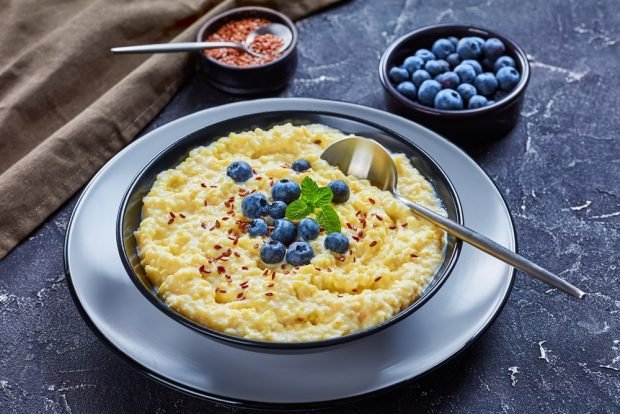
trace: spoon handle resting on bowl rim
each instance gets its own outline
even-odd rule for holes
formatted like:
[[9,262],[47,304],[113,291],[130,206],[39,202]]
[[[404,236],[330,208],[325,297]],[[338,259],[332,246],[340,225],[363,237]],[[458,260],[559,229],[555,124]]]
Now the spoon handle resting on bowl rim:
[[516,253],[480,234],[422,206],[413,203],[398,193],[394,193],[394,197],[411,209],[417,215],[441,228],[447,232],[479,249],[543,282],[572,296],[581,299],[585,297],[586,293],[554,274]]
[[152,44],[118,47],[110,49],[114,53],[126,54],[131,53],[169,53],[193,51],[206,49],[223,48],[233,48],[242,50],[246,50],[245,46],[241,44],[233,42],[176,42],[172,43]]

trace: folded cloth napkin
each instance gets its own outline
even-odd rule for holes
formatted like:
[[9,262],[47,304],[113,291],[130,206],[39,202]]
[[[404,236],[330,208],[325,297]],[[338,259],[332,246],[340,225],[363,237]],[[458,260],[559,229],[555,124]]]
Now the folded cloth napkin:
[[4,256],[90,179],[103,164],[133,139],[136,134],[165,106],[192,70],[190,54],[112,56],[110,47],[137,44],[193,40],[200,25],[213,16],[230,8],[247,5],[259,5],[276,8],[295,20],[339,0],[176,0],[56,0],[49,2],[34,0],[5,2],[0,18],[0,153],[0,259]]

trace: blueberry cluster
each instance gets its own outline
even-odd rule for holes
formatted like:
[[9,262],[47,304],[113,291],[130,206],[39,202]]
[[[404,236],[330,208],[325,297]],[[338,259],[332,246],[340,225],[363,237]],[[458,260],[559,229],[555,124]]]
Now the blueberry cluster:
[[502,41],[496,38],[483,39],[479,37],[466,37],[459,39],[455,37],[437,39],[430,49],[420,49],[404,60],[401,66],[394,66],[389,71],[389,77],[401,94],[424,105],[439,109],[456,110],[467,108],[472,109],[487,106],[506,96],[520,82],[520,74],[513,59],[505,54],[506,48]]
[[[261,193],[253,193],[246,196],[243,200],[241,206],[243,215],[252,220],[246,230],[251,237],[263,237],[269,235],[270,239],[263,244],[260,250],[260,257],[263,262],[269,264],[279,263],[284,260],[294,266],[308,265],[314,256],[314,251],[308,242],[317,238],[320,232],[320,227],[316,220],[306,216],[296,224],[285,218],[287,206],[301,196],[301,187],[294,181],[287,179],[283,179],[276,182],[271,189],[271,197],[272,201],[268,201],[267,196]],[[227,175],[237,182],[247,181],[252,175],[252,169],[249,164],[242,161],[237,161],[230,164],[227,169]],[[326,238],[324,243],[326,248],[338,253],[345,253],[349,247],[349,240],[340,233],[330,233]],[[333,202],[343,202],[349,199],[350,190],[342,180],[334,180],[328,184],[334,195]],[[292,169],[298,172],[304,171],[310,168],[310,163],[306,160],[297,160],[292,165]],[[274,224],[270,233],[267,219]]]

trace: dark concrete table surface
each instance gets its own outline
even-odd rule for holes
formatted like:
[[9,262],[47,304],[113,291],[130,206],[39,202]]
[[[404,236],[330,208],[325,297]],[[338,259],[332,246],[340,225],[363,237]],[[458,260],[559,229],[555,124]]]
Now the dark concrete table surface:
[[[546,412],[553,413],[620,412],[620,288],[618,272],[620,261],[620,150],[619,146],[620,114],[620,17],[617,0],[579,1],[466,0],[462,1],[350,1],[299,22],[300,42],[300,64],[291,86],[280,95],[316,97],[348,101],[378,108],[385,108],[377,73],[378,61],[387,44],[401,34],[423,25],[439,22],[471,23],[497,29],[517,41],[531,56],[533,73],[518,126],[504,140],[467,149],[501,189],[515,218],[521,252],[591,293],[583,303],[574,300],[520,274],[504,311],[487,333],[456,359],[422,379],[378,397],[321,412],[382,413],[429,412]],[[70,297],[63,271],[63,241],[75,197],[0,263],[0,413],[192,412],[239,413],[245,410],[212,403],[178,393],[143,377],[99,342],[80,317]],[[235,100],[214,90],[197,74],[146,130],[150,130],[192,112]]]

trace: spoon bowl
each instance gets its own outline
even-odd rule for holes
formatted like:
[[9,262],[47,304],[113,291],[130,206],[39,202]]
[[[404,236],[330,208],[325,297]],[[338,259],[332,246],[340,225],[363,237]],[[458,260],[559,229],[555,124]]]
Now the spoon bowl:
[[371,184],[383,190],[391,192],[394,197],[412,210],[415,215],[434,224],[450,234],[467,243],[524,272],[537,279],[574,297],[581,299],[585,297],[585,292],[536,264],[482,235],[404,197],[398,193],[397,186],[398,176],[396,166],[390,154],[382,145],[371,139],[359,137],[348,137],[334,143],[324,150],[321,156],[322,159],[337,167],[345,174],[369,180]]

